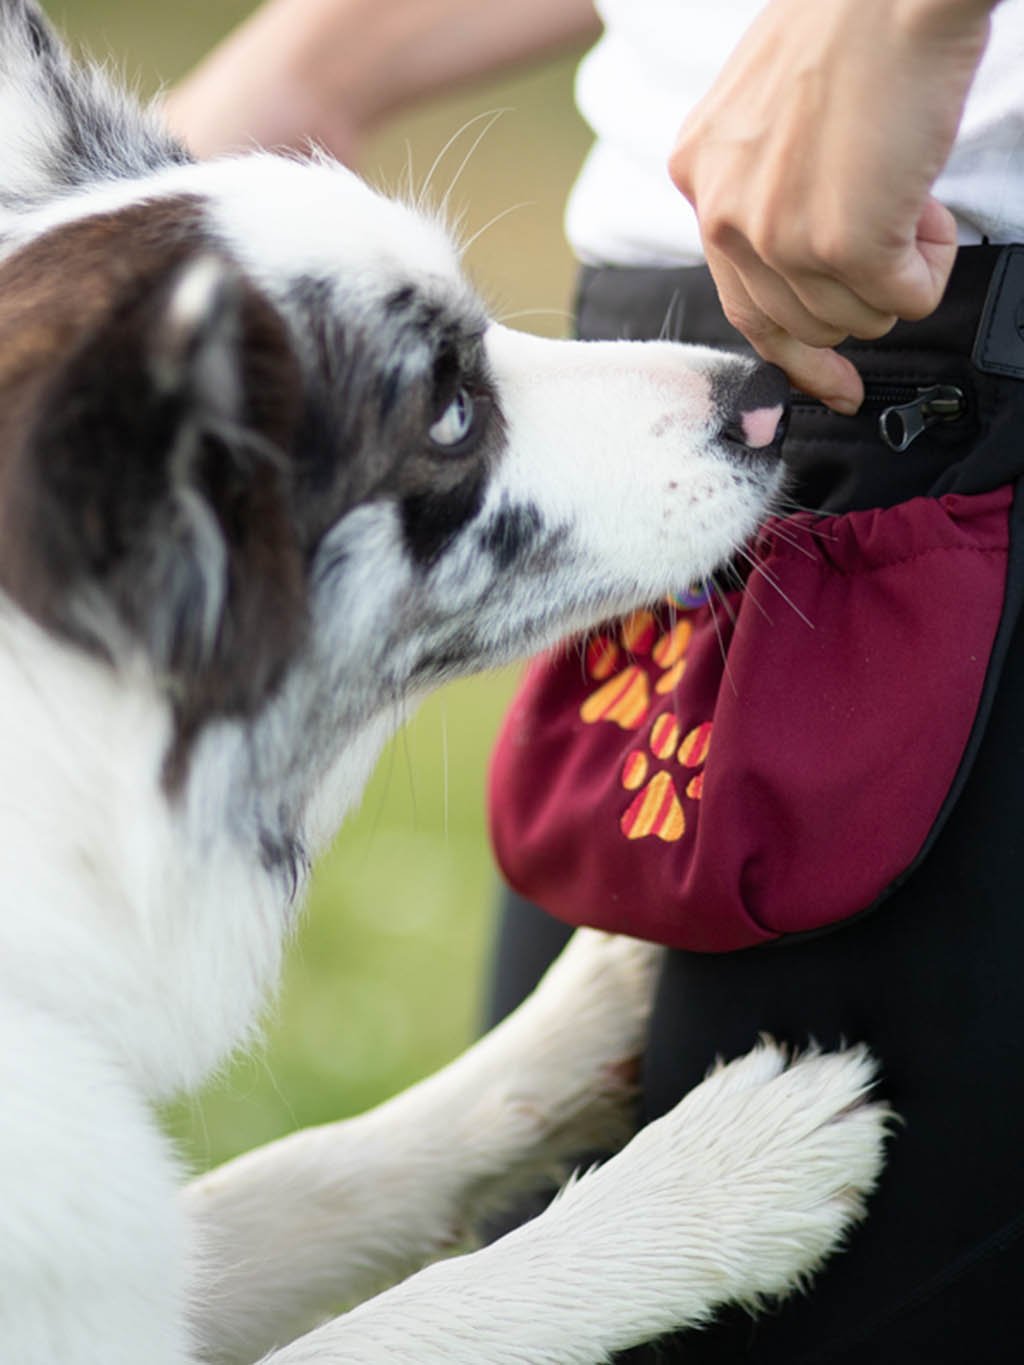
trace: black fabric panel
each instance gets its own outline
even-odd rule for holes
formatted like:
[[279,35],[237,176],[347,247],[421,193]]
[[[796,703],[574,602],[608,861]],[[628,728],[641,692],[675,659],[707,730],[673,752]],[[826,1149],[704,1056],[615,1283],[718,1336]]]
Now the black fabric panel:
[[[883,1092],[905,1120],[892,1143],[882,1186],[849,1248],[816,1280],[812,1292],[771,1317],[688,1338],[686,1361],[869,1360],[873,1362],[1017,1359],[999,1333],[1012,1327],[1018,1304],[1000,1295],[999,1281],[1024,1285],[1024,1237],[1008,1238],[988,1251],[986,1271],[931,1297],[928,1312],[911,1311],[923,1289],[1024,1214],[1024,1043],[1021,981],[1024,937],[1024,633],[1017,631],[988,729],[967,787],[931,857],[880,913],[845,930],[777,952],[752,951],[728,955],[670,954],[658,993],[644,1078],[646,1119],[662,1113],[702,1078],[712,1056],[742,1054],[763,1030],[797,1046],[866,1041],[884,1064]],[[863,1354],[829,1354],[853,1337]],[[939,1355],[913,1354],[925,1345],[948,1340]]]
[[[861,1365],[1000,1363],[1019,1359],[1018,1292],[1024,1280],[1024,628],[1007,617],[1004,666],[961,793],[923,862],[876,912],[827,935],[729,955],[670,954],[659,986],[643,1078],[644,1118],[656,1118],[701,1080],[715,1057],[741,1055],[766,1031],[796,1047],[866,1041],[884,1064],[883,1094],[903,1116],[869,1218],[806,1294],[755,1320],[734,1310],[709,1329],[626,1353],[630,1365],[683,1361],[696,1365]],[[883,342],[847,346],[871,384],[956,382],[965,385],[971,402],[964,422],[931,430],[902,455],[888,450],[877,437],[877,405],[858,419],[842,419],[812,405],[798,405],[786,443],[801,501],[834,510],[887,505],[922,493],[979,492],[1017,478],[1024,469],[1024,382],[977,372],[969,362],[999,248],[964,248],[941,310],[923,323],[901,325]],[[579,334],[593,338],[671,336],[708,344],[740,344],[720,311],[709,273],[697,271],[583,271],[579,299]],[[566,932],[514,897],[507,897],[493,999],[505,1009],[527,993]],[[1018,542],[1010,581],[1022,573]]]

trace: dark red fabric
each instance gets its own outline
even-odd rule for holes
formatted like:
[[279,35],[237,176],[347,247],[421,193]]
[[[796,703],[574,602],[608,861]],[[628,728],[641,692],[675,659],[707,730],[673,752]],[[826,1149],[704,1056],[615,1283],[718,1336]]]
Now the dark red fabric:
[[766,567],[722,605],[641,613],[583,643],[533,663],[507,717],[491,767],[490,801],[493,842],[503,870],[513,888],[560,918],[696,951],[725,952],[832,924],[868,906],[919,854],[951,784],[971,730],[1003,601],[1011,489],[981,495],[915,499],[892,508],[769,523],[756,548]]

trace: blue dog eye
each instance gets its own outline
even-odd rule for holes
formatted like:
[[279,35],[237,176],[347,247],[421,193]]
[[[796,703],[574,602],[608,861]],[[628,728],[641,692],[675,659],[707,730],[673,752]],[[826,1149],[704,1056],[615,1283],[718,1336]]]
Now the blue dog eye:
[[473,398],[465,388],[460,388],[451,402],[439,418],[429,429],[428,435],[432,442],[441,447],[454,447],[464,441],[472,430],[475,411]]

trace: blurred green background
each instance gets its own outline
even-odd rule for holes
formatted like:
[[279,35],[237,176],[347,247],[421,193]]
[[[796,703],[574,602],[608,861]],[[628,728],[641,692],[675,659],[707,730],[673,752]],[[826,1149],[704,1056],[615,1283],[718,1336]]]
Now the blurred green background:
[[[491,933],[496,885],[484,826],[484,780],[488,751],[515,678],[506,674],[457,685],[431,699],[385,755],[362,805],[317,873],[310,903],[290,954],[283,992],[267,1023],[265,1045],[237,1063],[201,1095],[172,1108],[167,1121],[192,1165],[199,1170],[297,1127],[359,1112],[438,1067],[461,1050],[476,1032]],[[557,336],[566,330],[573,268],[560,231],[563,198],[588,142],[571,104],[572,60],[566,59],[458,94],[400,119],[372,141],[360,167],[369,180],[389,188],[400,185],[411,157],[414,182],[422,179],[448,138],[474,115],[501,108],[505,111],[459,180],[452,208],[465,208],[469,234],[512,206],[518,206],[482,234],[467,256],[470,272],[496,312],[526,329]],[[245,2],[185,0],[171,6],[151,0],[49,0],[48,11],[75,44],[112,61],[148,94],[172,83],[251,8]],[[472,138],[470,133],[453,146],[433,184],[442,194]]]

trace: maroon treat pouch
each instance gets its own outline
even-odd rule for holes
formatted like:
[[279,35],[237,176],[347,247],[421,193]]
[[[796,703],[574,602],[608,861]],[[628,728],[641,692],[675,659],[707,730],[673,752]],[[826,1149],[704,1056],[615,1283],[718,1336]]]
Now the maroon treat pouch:
[[915,498],[892,507],[769,523],[753,548],[760,565],[743,588],[687,609],[671,606],[643,612],[533,663],[505,721],[490,771],[490,814],[494,848],[513,888],[565,921],[630,934],[688,950],[721,953],[828,928],[870,907],[916,863],[944,807],[969,745],[1003,606],[1013,489],[1007,484],[990,492]]

